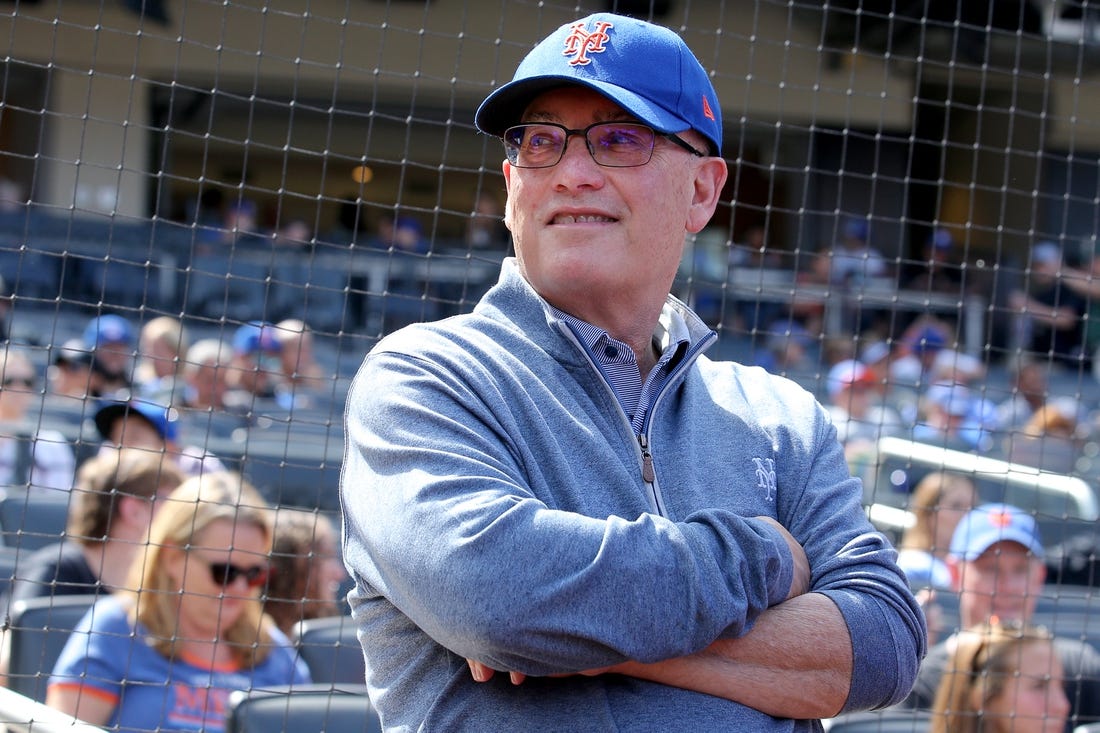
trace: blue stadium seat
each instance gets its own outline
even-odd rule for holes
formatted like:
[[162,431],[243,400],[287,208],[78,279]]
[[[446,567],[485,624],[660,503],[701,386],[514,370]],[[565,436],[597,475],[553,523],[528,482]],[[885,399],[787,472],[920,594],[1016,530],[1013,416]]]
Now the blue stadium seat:
[[[17,569],[17,562],[21,555],[27,554],[22,552],[17,548],[4,545],[0,545],[0,599],[5,599],[5,604],[13,580]],[[0,618],[7,618],[7,610],[6,605],[0,609]]]
[[269,280],[273,275],[273,267],[270,255],[236,256],[228,250],[217,254],[197,254],[192,258],[189,270],[183,272],[179,288],[182,293],[185,310],[191,316],[222,318],[244,322],[257,319],[271,320],[278,317],[278,304],[271,298]]
[[284,263],[280,268],[277,276],[281,282],[287,283],[286,287],[297,295],[297,310],[290,316],[304,320],[314,331],[333,332],[354,330],[361,323],[357,313],[348,308],[348,290],[350,283],[347,266],[341,266],[332,258],[317,258],[307,264],[299,262]]
[[288,446],[284,443],[280,445],[262,445],[250,441],[247,451],[242,457],[242,473],[272,503],[331,510],[339,509],[338,484],[342,456],[338,454],[329,454],[322,448],[307,448],[303,451],[299,445],[293,454],[287,455]]
[[9,675],[8,688],[39,702],[45,701],[48,680],[56,661],[75,627],[98,597],[93,594],[35,598],[20,600],[12,604],[7,632],[10,642]]
[[63,539],[67,522],[70,494],[52,490],[8,488],[0,492],[0,532],[5,546],[17,548],[25,554]]
[[349,616],[336,616],[324,618],[312,619],[299,622],[290,635],[297,648],[300,656],[309,668],[312,680],[316,683],[349,684],[362,684],[365,679],[365,665],[362,648],[356,634],[356,625]]
[[381,724],[367,697],[366,686],[361,684],[348,686],[302,685],[233,692],[229,699],[225,733],[274,733],[278,731],[354,731],[358,733],[382,733]]
[[55,254],[33,249],[21,250],[17,248],[4,247],[0,249],[0,272],[12,294],[22,298],[52,300],[58,296],[61,282],[60,271],[61,259]]

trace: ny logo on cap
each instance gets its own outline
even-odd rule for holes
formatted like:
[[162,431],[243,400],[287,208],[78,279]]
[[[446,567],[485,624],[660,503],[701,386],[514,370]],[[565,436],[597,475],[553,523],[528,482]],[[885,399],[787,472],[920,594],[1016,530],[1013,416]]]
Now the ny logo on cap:
[[1012,524],[1013,518],[1009,512],[1005,511],[991,512],[989,516],[989,521],[992,526],[1003,528],[1010,526]]
[[574,24],[564,42],[563,56],[573,56],[569,61],[569,65],[587,65],[592,61],[586,54],[593,53],[601,53],[606,50],[604,44],[610,40],[607,31],[614,26],[611,22],[603,21],[597,22],[594,31],[588,32],[585,26],[585,22],[581,21]]

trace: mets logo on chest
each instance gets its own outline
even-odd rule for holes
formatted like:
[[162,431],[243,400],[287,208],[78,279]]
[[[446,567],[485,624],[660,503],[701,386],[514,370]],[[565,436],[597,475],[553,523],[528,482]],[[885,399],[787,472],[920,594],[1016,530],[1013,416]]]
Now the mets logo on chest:
[[583,21],[574,24],[564,42],[563,56],[571,56],[568,64],[573,65],[588,65],[591,61],[587,54],[601,53],[606,50],[605,44],[610,40],[607,31],[613,27],[613,23],[605,21],[596,22],[594,31],[589,32]]
[[774,501],[777,489],[777,484],[774,459],[768,458],[752,458],[755,465],[755,473],[759,488],[764,494],[765,501]]

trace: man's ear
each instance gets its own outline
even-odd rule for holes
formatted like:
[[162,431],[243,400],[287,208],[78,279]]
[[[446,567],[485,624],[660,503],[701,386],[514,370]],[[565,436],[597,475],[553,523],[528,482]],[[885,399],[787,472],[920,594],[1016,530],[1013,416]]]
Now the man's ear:
[[1043,560],[1035,557],[1033,560],[1036,566],[1037,584],[1042,584],[1046,582],[1048,572],[1048,568]]
[[502,162],[502,170],[505,182],[506,194],[505,208],[503,220],[507,229],[513,231],[511,216],[512,212],[511,177],[513,169],[507,158]]
[[707,157],[697,163],[692,200],[686,224],[687,233],[698,233],[708,224],[718,205],[728,174],[728,167],[724,159],[717,157]]

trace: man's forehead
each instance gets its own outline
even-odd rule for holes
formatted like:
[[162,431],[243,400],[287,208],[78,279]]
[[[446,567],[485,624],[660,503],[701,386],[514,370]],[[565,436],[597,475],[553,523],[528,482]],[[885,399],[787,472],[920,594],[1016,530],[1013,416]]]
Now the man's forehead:
[[558,122],[564,113],[586,115],[594,122],[615,121],[635,118],[615,102],[596,91],[575,85],[569,85],[556,88],[539,94],[526,106],[522,118],[525,122]]

